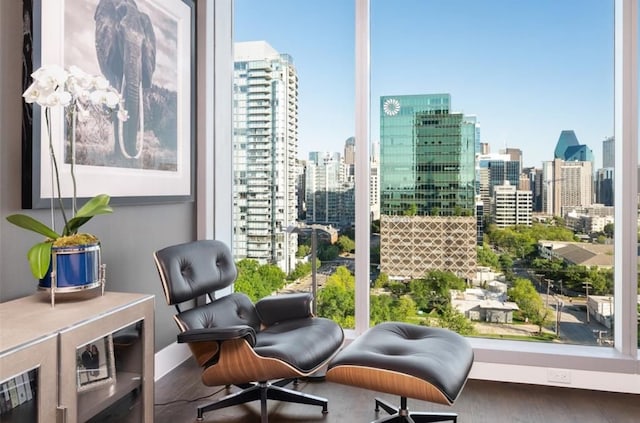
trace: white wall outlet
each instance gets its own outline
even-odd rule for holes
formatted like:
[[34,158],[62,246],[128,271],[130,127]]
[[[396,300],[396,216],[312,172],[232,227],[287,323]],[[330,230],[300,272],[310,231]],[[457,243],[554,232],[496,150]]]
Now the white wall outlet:
[[566,370],[552,369],[547,369],[547,376],[548,382],[560,383],[569,384],[571,383],[571,372]]

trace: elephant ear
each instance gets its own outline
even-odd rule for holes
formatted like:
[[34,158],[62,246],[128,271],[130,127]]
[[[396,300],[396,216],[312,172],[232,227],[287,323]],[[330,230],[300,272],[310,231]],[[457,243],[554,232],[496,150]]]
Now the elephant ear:
[[114,88],[119,92],[121,88],[121,83],[122,63],[118,66],[111,63],[118,55],[116,51],[119,37],[118,30],[119,21],[115,4],[113,0],[101,0],[98,5],[95,12],[94,17],[96,23],[95,28],[95,43],[98,62],[102,73]]

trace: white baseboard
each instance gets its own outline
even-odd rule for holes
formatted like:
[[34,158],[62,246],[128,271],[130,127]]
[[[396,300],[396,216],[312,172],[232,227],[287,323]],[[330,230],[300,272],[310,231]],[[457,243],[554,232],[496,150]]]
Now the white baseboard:
[[185,361],[192,357],[191,352],[187,344],[179,344],[175,342],[155,353],[154,368],[154,381],[157,381]]

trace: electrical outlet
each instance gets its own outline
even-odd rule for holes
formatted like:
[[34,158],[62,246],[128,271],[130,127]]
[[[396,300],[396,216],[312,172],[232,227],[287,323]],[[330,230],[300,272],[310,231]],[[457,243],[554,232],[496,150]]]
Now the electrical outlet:
[[562,383],[567,384],[571,384],[571,375],[570,371],[554,369],[548,369],[547,376],[548,382]]

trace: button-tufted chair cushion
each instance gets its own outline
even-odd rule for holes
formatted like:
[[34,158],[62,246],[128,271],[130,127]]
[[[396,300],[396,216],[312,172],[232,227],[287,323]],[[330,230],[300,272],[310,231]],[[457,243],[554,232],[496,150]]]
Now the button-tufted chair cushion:
[[156,252],[156,263],[160,270],[160,274],[168,305],[178,304],[209,293],[228,287],[234,282],[238,272],[232,260],[232,255],[226,244],[216,240],[203,240],[198,242],[186,243],[168,247]]

